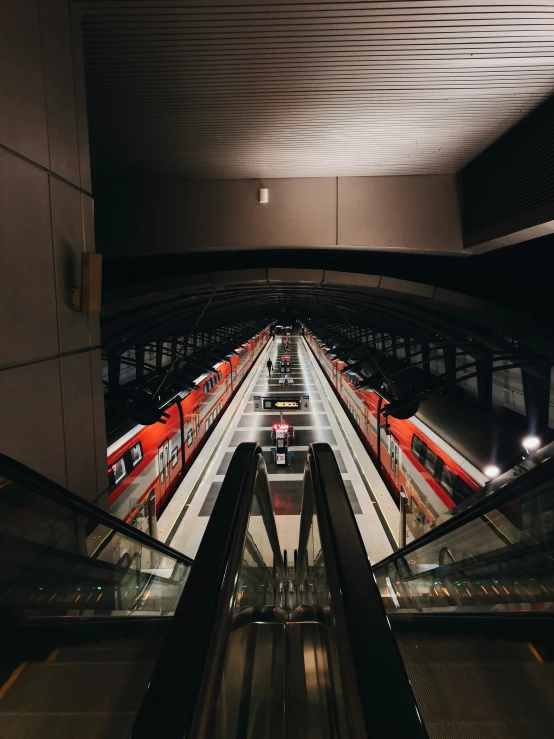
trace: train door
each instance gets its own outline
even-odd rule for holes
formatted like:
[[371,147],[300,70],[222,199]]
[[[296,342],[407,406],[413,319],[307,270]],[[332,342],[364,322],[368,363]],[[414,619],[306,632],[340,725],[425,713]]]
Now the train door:
[[400,449],[398,441],[392,434],[389,437],[389,445],[390,463],[391,475],[398,486],[399,469],[400,465]]
[[193,433],[195,438],[197,438],[200,432],[200,415],[199,408],[194,409],[193,420]]
[[368,405],[364,402],[363,406],[364,410],[364,431],[367,437],[369,438],[370,434],[370,409]]
[[158,449],[159,485],[160,483],[160,500],[163,500],[169,490],[169,441],[167,438]]

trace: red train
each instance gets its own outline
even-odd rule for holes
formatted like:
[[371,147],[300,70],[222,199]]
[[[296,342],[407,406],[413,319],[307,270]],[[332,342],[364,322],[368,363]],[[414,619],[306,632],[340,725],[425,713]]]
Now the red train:
[[305,337],[315,356],[347,410],[366,446],[389,488],[398,500],[400,491],[407,493],[418,533],[462,509],[482,491],[488,480],[485,471],[490,465],[509,467],[520,454],[524,419],[519,423],[513,416],[484,411],[459,395],[454,394],[426,400],[415,415],[405,421],[387,417],[388,429],[384,430],[385,417],[380,413],[388,401],[375,392],[356,387],[364,379],[353,372],[340,372],[347,366],[342,360],[337,360],[315,336],[306,329]]
[[268,327],[239,348],[224,361],[214,366],[213,372],[203,374],[194,381],[197,389],[182,393],[164,410],[169,416],[165,424],[157,423],[147,426],[137,425],[108,447],[109,498],[110,512],[152,533],[153,507],[158,517],[172,496],[230,400],[242,382],[270,337]]

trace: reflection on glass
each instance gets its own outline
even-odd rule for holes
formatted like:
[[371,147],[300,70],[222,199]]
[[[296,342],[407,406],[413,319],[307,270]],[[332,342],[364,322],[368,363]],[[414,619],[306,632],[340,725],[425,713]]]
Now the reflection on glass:
[[384,564],[376,566],[374,572],[388,611],[470,611],[554,610],[554,483],[548,480],[477,518],[445,534],[437,540],[422,545],[405,557],[394,557]]
[[[330,603],[330,597],[321,545],[313,491],[313,482],[309,465],[305,472],[303,504],[301,520],[301,538],[299,546],[299,564],[297,572],[298,605],[311,605],[329,609]],[[304,548],[302,540],[305,536],[306,545]]]
[[188,574],[189,567],[97,522],[91,517],[77,513],[4,478],[0,478],[0,545],[2,549],[2,580],[0,594],[0,607],[8,608],[13,612],[55,615],[169,613],[174,611]]

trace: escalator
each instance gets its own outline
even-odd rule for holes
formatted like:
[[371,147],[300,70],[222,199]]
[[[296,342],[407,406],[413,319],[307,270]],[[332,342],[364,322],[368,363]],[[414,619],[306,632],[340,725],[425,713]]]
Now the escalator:
[[333,451],[328,444],[312,444],[308,453],[301,515],[298,524],[296,556],[283,557],[262,450],[256,443],[244,443],[235,451],[147,692],[133,729],[132,739],[181,739],[186,736],[196,739],[304,739],[426,737],[414,696],[360,537]]
[[428,732],[431,739],[491,738],[496,739],[543,739],[554,736],[554,462],[551,458],[470,509],[377,564],[373,570]]
[[545,739],[554,735],[554,460],[549,460],[371,568],[332,449],[326,443],[309,446],[300,519],[276,518],[261,446],[247,442],[236,449],[194,562],[87,503],[9,459],[0,456],[0,612],[2,640],[0,687],[0,738],[21,739],[42,735],[59,739],[110,739],[130,736],[134,739],[425,739]]
[[15,461],[0,454],[0,615],[1,637],[0,664],[0,738],[18,739],[41,736],[51,739],[118,739],[129,735],[190,570],[191,560],[95,507]]
[[[165,646],[135,723],[133,739],[190,737],[194,739],[318,739],[354,737],[456,739],[545,739],[554,735],[554,650],[552,608],[554,601],[554,459],[547,462],[375,566],[370,568],[333,452],[327,444],[310,445],[294,567],[285,564],[261,450],[256,444],[243,444],[236,450]],[[164,732],[159,734],[159,717],[163,716]]]

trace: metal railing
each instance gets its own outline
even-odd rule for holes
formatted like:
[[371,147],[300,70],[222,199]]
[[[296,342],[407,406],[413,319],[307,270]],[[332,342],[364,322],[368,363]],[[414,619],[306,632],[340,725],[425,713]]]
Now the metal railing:
[[170,557],[185,565],[192,565],[194,560],[128,524],[80,497],[23,464],[5,455],[0,454],[0,477],[12,482],[47,500],[52,502],[75,514],[123,535],[164,556]]

